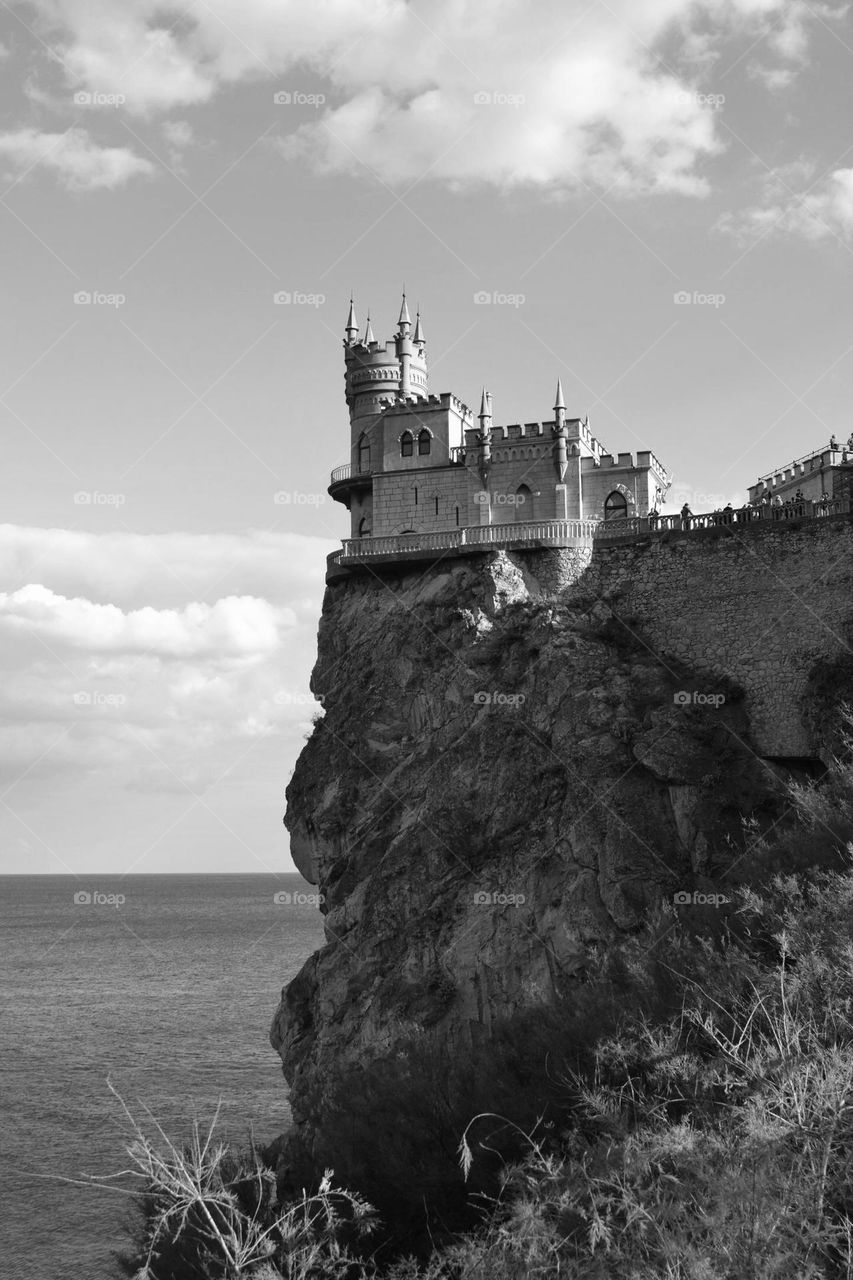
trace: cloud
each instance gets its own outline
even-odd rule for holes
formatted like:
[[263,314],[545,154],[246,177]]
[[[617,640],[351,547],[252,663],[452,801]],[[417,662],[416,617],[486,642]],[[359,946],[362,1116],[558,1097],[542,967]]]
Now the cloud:
[[250,751],[284,773],[318,707],[307,688],[315,653],[327,541],[294,535],[96,534],[0,525],[0,576],[10,589],[0,595],[0,777],[17,791],[85,777],[104,794],[119,789],[199,793],[222,777]]
[[339,545],[336,541],[294,534],[251,530],[242,534],[140,534],[121,532],[101,534],[73,530],[0,524],[0,579],[11,591],[37,581],[62,594],[117,604],[125,608],[144,603],[160,607],[175,607],[193,599],[211,602],[224,595],[253,595],[287,605],[310,617],[315,617],[322,599],[326,555]]
[[24,633],[33,637],[94,652],[155,653],[164,657],[206,656],[260,658],[277,648],[280,627],[293,625],[295,618],[291,610],[271,606],[268,602],[252,597],[226,597],[211,605],[193,601],[180,610],[159,610],[147,607],[125,613],[115,605],[98,604],[82,598],[66,598],[39,584],[32,584],[12,593],[0,592],[0,633]]
[[787,177],[781,181],[778,172],[765,182],[762,202],[739,212],[725,215],[717,222],[717,229],[732,236],[743,245],[765,237],[793,236],[815,241],[833,238],[849,241],[853,238],[853,168],[836,170],[815,185],[798,194],[789,185]]
[[29,127],[0,133],[0,160],[5,159],[16,176],[29,175],[44,167],[55,172],[70,191],[82,191],[118,188],[136,176],[149,176],[156,171],[151,162],[136,155],[125,147],[101,146],[93,140],[85,129],[74,127],[63,133],[47,133]]
[[[323,171],[375,172],[388,183],[410,183],[427,176],[450,184],[533,185],[561,190],[593,185],[611,187],[623,194],[666,191],[701,196],[708,188],[702,165],[722,148],[713,111],[698,92],[697,75],[707,72],[727,40],[766,50],[774,63],[767,76],[788,77],[807,62],[810,24],[838,16],[828,5],[810,7],[800,0],[613,0],[606,6],[538,0],[533,21],[529,0],[500,0],[489,7],[439,0],[427,7],[400,0],[317,0],[308,7],[291,0],[221,0],[215,7],[193,0],[171,26],[158,0],[139,0],[117,7],[112,0],[36,0],[46,32],[62,46],[63,62],[75,87],[124,95],[126,110],[143,115],[209,102],[222,87],[246,81],[272,105],[272,89],[281,90],[282,151]],[[663,48],[675,50],[674,59],[658,57]]]

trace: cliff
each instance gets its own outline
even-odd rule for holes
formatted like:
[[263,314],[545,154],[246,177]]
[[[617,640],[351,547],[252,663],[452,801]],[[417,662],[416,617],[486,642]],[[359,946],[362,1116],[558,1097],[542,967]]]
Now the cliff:
[[593,947],[640,928],[653,904],[678,893],[725,892],[725,872],[743,846],[742,816],[767,826],[780,813],[778,772],[755,754],[746,698],[731,682],[658,651],[626,607],[625,593],[590,572],[579,551],[540,551],[471,557],[429,567],[413,564],[357,572],[327,587],[312,687],[326,711],[301,755],[287,791],[287,823],[298,868],[324,895],[326,943],[284,992],[270,1032],[291,1088],[296,1144],[315,1166],[339,1165],[335,1134],[322,1102],[351,1068],[394,1055],[402,1044],[439,1045],[453,1059],[488,1041],[493,1025],[570,998],[594,957]]

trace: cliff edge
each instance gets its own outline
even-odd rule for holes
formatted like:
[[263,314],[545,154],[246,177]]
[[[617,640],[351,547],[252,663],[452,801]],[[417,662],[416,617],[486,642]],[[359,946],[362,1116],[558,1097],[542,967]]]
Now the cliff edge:
[[290,1084],[295,1143],[315,1168],[337,1163],[335,1134],[325,1118],[323,1100],[348,1072],[395,1053],[401,1044],[439,1045],[453,1057],[487,1041],[493,1024],[570,998],[599,945],[641,927],[652,905],[678,893],[721,892],[720,878],[743,846],[743,815],[767,825],[779,811],[779,777],[754,751],[743,693],[730,683],[657,652],[625,610],[613,609],[599,581],[591,592],[582,552],[497,552],[429,567],[413,564],[356,572],[326,588],[312,688],[326,710],[302,753],[288,788],[286,822],[298,868],[322,892],[326,942],[283,992],[270,1034]]

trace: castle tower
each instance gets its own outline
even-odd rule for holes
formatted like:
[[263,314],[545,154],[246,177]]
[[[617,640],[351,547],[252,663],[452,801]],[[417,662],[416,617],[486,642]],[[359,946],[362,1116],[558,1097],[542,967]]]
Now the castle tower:
[[382,411],[384,401],[414,396],[418,399],[426,399],[428,392],[428,372],[424,353],[425,343],[419,315],[414,334],[410,335],[412,326],[404,294],[396,336],[392,341],[381,343],[376,341],[369,319],[364,339],[359,339],[359,329],[352,299],[345,329],[344,350],[346,373],[346,397],[355,440],[369,419]]

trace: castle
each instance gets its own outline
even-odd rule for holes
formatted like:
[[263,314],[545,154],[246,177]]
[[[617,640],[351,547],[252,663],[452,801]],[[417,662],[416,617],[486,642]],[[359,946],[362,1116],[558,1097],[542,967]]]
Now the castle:
[[351,463],[333,471],[328,493],[351,511],[351,539],[436,535],[466,529],[499,526],[511,541],[515,526],[557,521],[593,521],[643,517],[659,506],[672,480],[652,452],[610,454],[591,433],[588,420],[568,417],[559,381],[551,421],[494,426],[490,393],[483,391],[477,423],[470,409],[453,394],[429,395],[425,337],[419,312],[413,326],[404,293],[396,335],[384,344],[375,339],[369,316],[362,339],[351,299],[344,340],[346,394],[351,426]]
[[740,509],[677,515],[659,514],[672,478],[652,452],[610,454],[591,433],[588,418],[568,418],[560,380],[550,421],[494,425],[490,395],[484,388],[477,420],[466,404],[452,394],[429,395],[425,337],[419,312],[413,326],[404,293],[395,337],[382,344],[375,339],[369,316],[362,339],[351,298],[344,340],[346,398],[350,417],[351,462],[333,470],[328,493],[351,511],[351,532],[341,551],[331,555],[326,579],[364,561],[441,558],[497,547],[508,549],[551,547],[583,549],[589,559],[593,548],[661,537],[758,530],[850,512],[853,485],[853,436],[842,446],[832,437],[828,445],[767,474],[749,489],[748,503]]

